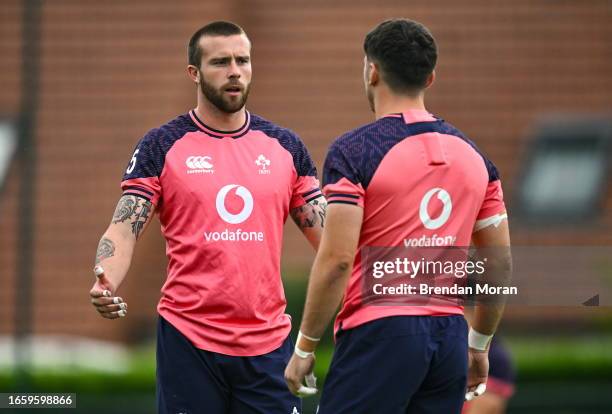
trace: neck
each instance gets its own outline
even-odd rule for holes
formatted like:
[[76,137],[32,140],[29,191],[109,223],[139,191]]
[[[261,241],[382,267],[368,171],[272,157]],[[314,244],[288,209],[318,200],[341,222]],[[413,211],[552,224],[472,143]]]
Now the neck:
[[426,110],[424,103],[424,94],[421,93],[415,97],[397,95],[386,91],[381,91],[375,98],[375,117],[377,120],[387,115],[395,113],[401,113],[410,110]]
[[243,106],[239,111],[232,113],[223,112],[204,97],[198,97],[198,103],[195,111],[198,117],[208,126],[217,130],[224,131],[231,131],[236,130],[242,127],[246,120],[246,110]]

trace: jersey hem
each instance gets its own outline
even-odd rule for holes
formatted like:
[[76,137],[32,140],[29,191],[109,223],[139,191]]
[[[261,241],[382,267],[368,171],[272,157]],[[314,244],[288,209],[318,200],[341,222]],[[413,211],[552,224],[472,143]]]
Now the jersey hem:
[[342,330],[352,329],[369,322],[379,319],[395,316],[441,316],[464,315],[463,307],[456,307],[452,306],[444,307],[440,307],[434,310],[416,306],[405,306],[406,309],[400,308],[389,308],[379,307],[382,309],[373,312],[371,307],[369,307],[367,313],[362,310],[357,311],[347,318],[337,319],[334,328],[334,337],[341,327]]
[[200,343],[199,341],[195,341],[176,323],[182,321],[177,317],[168,312],[158,310],[158,314],[162,317],[176,329],[195,347],[201,350],[212,352],[229,356],[245,357],[260,356],[271,352],[279,348],[284,342],[290,334],[291,326],[282,329],[288,331],[279,339],[266,346],[254,347],[241,351],[237,351],[233,348],[222,346],[218,346],[212,343]]

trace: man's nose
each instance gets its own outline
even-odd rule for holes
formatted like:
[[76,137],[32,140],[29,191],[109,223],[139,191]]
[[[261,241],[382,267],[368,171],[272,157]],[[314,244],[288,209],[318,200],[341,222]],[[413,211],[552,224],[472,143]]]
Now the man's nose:
[[228,77],[231,78],[238,78],[241,76],[238,65],[234,59],[233,58],[229,66]]

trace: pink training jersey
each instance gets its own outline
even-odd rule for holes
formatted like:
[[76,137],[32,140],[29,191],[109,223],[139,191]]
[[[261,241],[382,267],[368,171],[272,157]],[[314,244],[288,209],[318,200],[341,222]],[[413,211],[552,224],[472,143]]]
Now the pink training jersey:
[[121,184],[124,194],[138,195],[152,202],[156,207],[165,239],[168,259],[167,277],[158,307],[158,313],[180,331],[198,348],[232,356],[252,356],[264,354],[279,347],[290,332],[290,317],[285,314],[286,302],[280,274],[280,258],[284,224],[290,210],[322,196],[313,163],[303,143],[293,132],[247,112],[245,125],[235,131],[227,132],[211,129],[191,111],[144,135],[138,144]]
[[423,110],[412,110],[404,113],[388,116],[343,135],[332,144],[325,162],[323,177],[324,186],[323,190],[329,204],[336,203],[352,204],[364,208],[364,214],[357,255],[341,309],[336,320],[335,329],[348,329],[379,318],[401,315],[440,315],[463,314],[463,308],[457,305],[411,306],[393,305],[385,306],[364,304],[362,294],[363,282],[361,249],[372,246],[387,247],[469,246],[476,223],[506,211],[497,168],[479,152],[475,145],[454,127]]

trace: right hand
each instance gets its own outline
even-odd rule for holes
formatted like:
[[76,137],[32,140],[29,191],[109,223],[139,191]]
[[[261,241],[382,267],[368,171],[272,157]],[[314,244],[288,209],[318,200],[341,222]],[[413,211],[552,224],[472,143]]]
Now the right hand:
[[116,288],[105,275],[103,269],[100,265],[96,265],[94,272],[96,275],[96,281],[89,293],[91,298],[91,303],[101,316],[108,319],[115,319],[127,316],[127,303],[124,303],[122,297],[114,296]]
[[[299,397],[304,397],[313,395],[317,393],[316,382],[313,372],[315,361],[314,354],[305,359],[293,354],[285,370],[284,376],[288,387],[293,394]],[[305,381],[306,386],[302,385]]]

